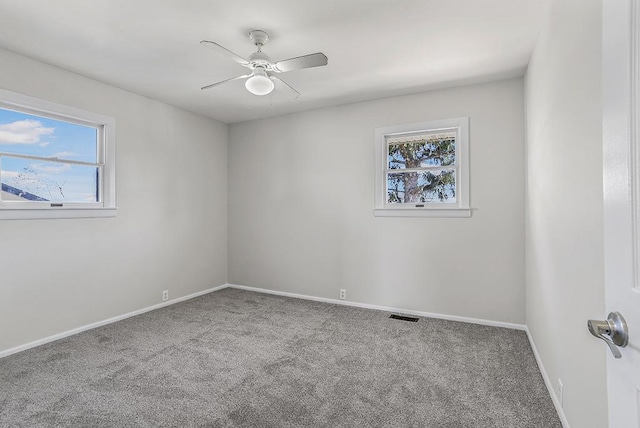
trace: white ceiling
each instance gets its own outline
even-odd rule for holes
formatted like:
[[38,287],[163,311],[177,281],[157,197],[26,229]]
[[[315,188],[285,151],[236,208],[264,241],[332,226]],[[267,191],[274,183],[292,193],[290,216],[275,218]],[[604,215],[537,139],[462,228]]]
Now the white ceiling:
[[[227,123],[231,123],[322,107],[416,92],[443,87],[522,75],[527,65],[550,0],[182,0],[0,0],[0,46],[8,49],[114,85]],[[303,94],[294,101],[278,92],[261,97],[248,93],[240,80],[202,92],[199,87],[246,73],[247,69],[200,45],[200,39],[212,40],[245,57],[255,51],[246,34],[253,29],[264,29],[271,37],[264,50],[274,61],[322,51],[330,59],[327,66],[277,75]]]

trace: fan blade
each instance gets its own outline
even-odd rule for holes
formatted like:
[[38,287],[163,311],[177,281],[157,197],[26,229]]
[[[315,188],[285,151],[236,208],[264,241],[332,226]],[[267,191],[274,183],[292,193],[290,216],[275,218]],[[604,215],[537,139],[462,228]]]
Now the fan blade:
[[218,54],[226,57],[231,59],[236,62],[244,66],[249,66],[249,61],[242,57],[229,50],[214,42],[205,40],[201,40],[201,45],[206,46],[213,49]]
[[295,99],[297,99],[300,95],[300,93],[292,87],[285,82],[279,78],[274,76],[270,76],[270,79],[274,82],[276,89],[282,92],[286,92],[287,93]]
[[200,89],[204,90],[209,89],[223,84],[229,82],[233,81],[250,77],[253,74],[248,74],[246,75],[238,76],[215,83],[205,86]]
[[280,61],[275,64],[275,71],[284,72],[295,70],[320,66],[324,66],[328,64],[328,58],[322,53],[316,53],[307,55]]

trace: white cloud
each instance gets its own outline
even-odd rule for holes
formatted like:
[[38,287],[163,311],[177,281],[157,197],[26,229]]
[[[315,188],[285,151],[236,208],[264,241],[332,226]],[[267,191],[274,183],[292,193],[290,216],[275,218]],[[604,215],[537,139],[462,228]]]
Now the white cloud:
[[47,166],[40,164],[32,164],[31,166],[35,171],[40,172],[54,174],[60,174],[71,169],[71,164],[64,164],[53,166]]
[[53,128],[46,128],[39,121],[28,119],[26,119],[6,124],[0,125],[0,144],[30,144],[41,143],[40,139],[42,136],[51,135],[56,130]]
[[51,157],[58,158],[67,158],[75,156],[77,156],[77,153],[72,152],[62,151],[63,152],[58,152],[53,154]]
[[15,178],[19,176],[20,172],[16,171],[2,171],[1,176],[2,174],[2,178]]
[[49,145],[51,143],[49,142],[44,142],[37,144],[41,147],[45,147]]

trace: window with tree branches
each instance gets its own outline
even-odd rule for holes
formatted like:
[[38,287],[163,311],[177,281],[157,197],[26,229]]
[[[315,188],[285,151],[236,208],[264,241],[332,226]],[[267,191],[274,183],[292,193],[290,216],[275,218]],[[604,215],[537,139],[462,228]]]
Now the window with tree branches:
[[468,192],[468,118],[460,118],[440,121],[381,128],[376,129],[376,215],[394,215],[465,216],[470,215]]

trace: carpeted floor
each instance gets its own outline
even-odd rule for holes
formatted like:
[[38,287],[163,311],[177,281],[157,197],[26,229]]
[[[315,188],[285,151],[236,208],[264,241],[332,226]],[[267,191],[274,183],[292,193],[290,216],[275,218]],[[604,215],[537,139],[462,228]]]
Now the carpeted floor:
[[486,427],[531,428],[561,427],[524,332],[441,320],[422,318],[416,323],[390,319],[388,313],[255,293],[234,289],[223,290],[0,359],[0,427],[309,427]]

